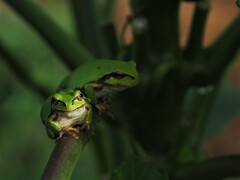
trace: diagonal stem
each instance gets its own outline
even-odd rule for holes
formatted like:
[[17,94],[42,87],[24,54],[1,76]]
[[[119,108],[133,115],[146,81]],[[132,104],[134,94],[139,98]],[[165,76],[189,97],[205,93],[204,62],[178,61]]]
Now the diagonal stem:
[[210,4],[209,0],[203,0],[205,1],[196,2],[194,15],[193,18],[191,29],[187,45],[185,53],[186,57],[191,61],[198,57],[201,54],[202,50],[202,45],[204,33],[206,22],[208,15]]
[[22,82],[30,87],[44,97],[47,97],[49,94],[50,93],[48,89],[38,84],[35,79],[33,79],[31,75],[29,75],[24,68],[25,67],[21,64],[21,60],[13,54],[9,48],[0,40],[0,55],[2,55],[3,59],[14,72]]
[[220,77],[223,72],[227,66],[234,58],[234,57],[240,48],[240,15],[237,15],[236,19],[230,24],[230,25],[222,34],[206,51],[207,57],[208,55],[209,63],[210,67],[213,69],[215,77]]
[[50,46],[64,61],[69,67],[73,69],[77,66],[82,62],[90,61],[95,58],[80,44],[71,39],[71,37],[66,34],[56,23],[31,0],[3,0],[23,17],[27,21],[31,24]]
[[176,180],[203,180],[220,180],[225,178],[234,177],[239,177],[240,175],[240,155],[228,155],[230,156],[225,156],[214,158],[201,162],[183,167],[182,167],[176,172],[175,177]]
[[54,180],[56,179],[61,180],[70,179],[71,176],[77,162],[81,153],[87,142],[87,138],[86,136],[82,134],[81,138],[78,140],[70,136],[64,136],[60,139],[56,141],[56,145],[46,166],[41,178],[43,180]]
[[82,42],[85,46],[89,50],[98,58],[106,58],[106,53],[105,46],[103,43],[103,39],[102,39],[99,26],[97,22],[96,14],[92,0],[71,0],[73,11],[75,18],[77,32],[80,42]]

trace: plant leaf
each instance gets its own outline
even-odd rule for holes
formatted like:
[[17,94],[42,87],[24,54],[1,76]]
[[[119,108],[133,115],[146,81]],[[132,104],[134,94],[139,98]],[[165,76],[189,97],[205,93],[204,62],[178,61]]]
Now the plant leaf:
[[166,173],[160,173],[152,166],[148,163],[135,156],[133,156],[127,160],[124,162],[123,162],[121,166],[115,170],[110,180],[147,180],[145,179],[152,180],[168,180],[168,177]]

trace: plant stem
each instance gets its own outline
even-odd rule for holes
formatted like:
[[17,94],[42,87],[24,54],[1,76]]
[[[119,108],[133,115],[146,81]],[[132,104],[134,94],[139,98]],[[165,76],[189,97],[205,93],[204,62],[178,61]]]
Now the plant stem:
[[3,59],[14,72],[19,79],[25,84],[37,92],[42,96],[46,98],[49,95],[50,91],[46,88],[41,85],[39,85],[37,81],[28,73],[27,72],[24,67],[21,60],[17,57],[14,54],[0,39],[0,55],[2,55]]
[[115,59],[116,58],[119,51],[119,43],[117,37],[116,31],[114,26],[112,22],[110,22],[106,24],[101,28],[102,32],[107,49],[108,49],[109,55],[111,59]]
[[87,137],[82,133],[80,137],[80,139],[76,139],[71,136],[64,136],[60,139],[56,141],[56,145],[46,166],[41,178],[43,180],[56,180],[54,179],[63,180],[70,179],[71,176],[76,164],[83,149],[87,142]]
[[187,59],[188,59],[191,61],[198,57],[201,54],[202,48],[203,37],[205,28],[206,22],[208,15],[210,4],[209,0],[203,0],[205,1],[196,2],[195,8],[195,12],[193,17],[191,30],[188,41],[185,54],[186,54]]
[[28,0],[5,0],[6,3],[10,6],[17,12],[22,15],[22,17],[30,23],[46,41],[52,48],[64,61],[69,67],[73,69],[77,66],[82,62],[93,60],[94,58],[82,45],[73,40],[44,12],[32,1]]
[[[134,40],[132,44],[132,58],[130,59],[135,59],[134,60],[139,63],[139,68],[142,69],[146,69],[147,65],[149,62],[149,57],[150,47],[149,49],[150,44],[149,39],[149,35],[146,18],[142,17],[137,17],[133,19],[132,25],[134,37]],[[141,27],[138,27],[139,26]]]
[[[100,14],[99,12],[100,16],[101,14],[100,21],[104,22],[108,22],[112,20],[112,16],[115,5],[116,4],[116,0],[105,0],[105,2],[102,8],[98,8],[100,9]],[[103,4],[102,2],[101,4]]]
[[81,42],[98,58],[106,58],[106,51],[105,46],[102,39],[99,26],[97,22],[96,14],[92,0],[71,0],[73,11],[75,18],[77,32],[79,39],[80,43]]
[[107,125],[103,123],[97,125],[95,132],[98,135],[93,136],[92,141],[93,139],[94,148],[98,158],[98,162],[99,168],[102,174],[106,174],[112,170],[111,168],[113,167],[113,155],[111,151],[111,144],[109,140],[110,137],[108,133]]
[[189,165],[181,168],[177,171],[175,175],[175,179],[180,180],[204,180],[218,180],[231,177],[239,177],[240,175],[240,155],[229,155],[231,156],[226,156],[214,158],[198,163]]
[[139,17],[146,18],[147,22],[150,47],[151,50],[150,55],[155,57],[158,62],[160,60],[159,55],[167,53],[172,53],[175,57],[179,57],[179,61],[181,58],[181,54],[179,45],[178,18],[179,0],[165,1],[158,1],[136,0],[131,0],[131,6],[133,10],[134,14],[134,18]]
[[240,15],[237,15],[236,19],[232,22],[229,26],[215,42],[206,50],[207,58],[204,58],[209,60],[209,64],[212,69],[213,69],[214,75],[216,78],[220,78],[222,74],[227,66],[234,58],[240,47]]
[[[183,121],[180,135],[179,136],[179,151],[177,156],[178,163],[188,162],[193,160],[197,158],[200,152],[199,147],[202,140],[207,123],[209,119],[209,115],[210,113],[219,88],[219,84],[215,84],[204,88],[205,87],[194,88],[188,91],[186,99],[183,108],[186,117],[185,122]],[[205,93],[201,92],[202,91],[206,91]],[[207,88],[209,88],[209,92],[208,92]]]

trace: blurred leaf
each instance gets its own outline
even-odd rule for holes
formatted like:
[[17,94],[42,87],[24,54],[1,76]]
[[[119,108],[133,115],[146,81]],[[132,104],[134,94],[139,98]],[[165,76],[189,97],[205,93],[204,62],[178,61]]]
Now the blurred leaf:
[[152,180],[168,180],[168,176],[164,173],[162,173],[162,174],[156,171],[151,165],[146,162],[135,156],[132,156],[121,165],[113,174],[111,178],[111,180],[147,180],[145,179]]
[[105,23],[103,22],[108,22],[112,20],[113,12],[115,6],[116,0],[96,0],[94,6],[95,4],[95,7],[98,13],[98,17],[97,17],[100,22]]
[[230,81],[229,80],[229,76],[225,76],[221,84],[220,90],[213,105],[213,107],[210,114],[207,126],[206,126],[204,138],[208,138],[212,137],[217,133],[222,130],[224,126],[230,122],[235,117],[239,115],[240,105],[240,99],[239,92],[234,91],[231,87]]
[[239,8],[240,8],[240,0],[237,0],[236,3]]
[[94,149],[95,147],[92,142],[93,141],[89,141],[87,145],[84,149],[74,171],[71,179],[75,179],[92,180],[96,180],[100,179],[100,173],[99,169],[97,165],[97,161],[98,159]]
[[50,46],[64,61],[67,65],[73,69],[81,62],[85,62],[90,61],[94,58],[91,53],[87,51],[84,46],[74,40],[59,27],[52,19],[52,18],[45,13],[36,3],[28,0],[21,1],[21,2],[14,0],[5,0],[4,2],[6,3],[23,17],[43,38]]

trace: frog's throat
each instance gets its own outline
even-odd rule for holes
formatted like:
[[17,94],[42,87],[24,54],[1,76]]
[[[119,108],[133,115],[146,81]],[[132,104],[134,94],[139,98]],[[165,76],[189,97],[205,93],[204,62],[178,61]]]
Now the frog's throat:
[[57,114],[57,118],[56,123],[62,128],[68,127],[72,127],[74,125],[83,123],[86,119],[87,113],[88,115],[89,109],[84,105],[81,106],[73,111],[58,111]]

